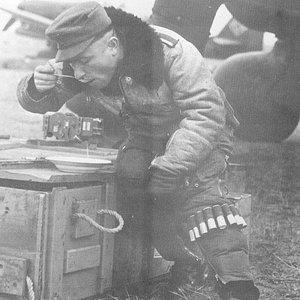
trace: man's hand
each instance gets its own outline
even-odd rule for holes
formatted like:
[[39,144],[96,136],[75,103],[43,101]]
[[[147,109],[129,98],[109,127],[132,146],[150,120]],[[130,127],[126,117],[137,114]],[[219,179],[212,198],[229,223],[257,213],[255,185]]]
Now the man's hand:
[[58,77],[53,74],[57,74],[61,72],[59,69],[59,64],[54,64],[53,60],[49,60],[45,65],[40,65],[35,68],[34,73],[34,83],[37,90],[41,93],[47,92],[48,91],[55,87],[57,80]]

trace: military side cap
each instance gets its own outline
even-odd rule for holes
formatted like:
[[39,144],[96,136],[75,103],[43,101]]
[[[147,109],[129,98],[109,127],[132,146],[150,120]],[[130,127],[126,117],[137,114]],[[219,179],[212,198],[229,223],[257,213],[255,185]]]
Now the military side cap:
[[111,23],[112,23],[105,10],[97,1],[90,1],[88,2],[84,2],[74,6],[66,10],[56,17],[52,24],[46,29],[46,36],[52,41],[56,42],[58,49],[55,60],[58,62],[68,60],[74,58],[82,52],[92,43],[96,36],[107,29]]

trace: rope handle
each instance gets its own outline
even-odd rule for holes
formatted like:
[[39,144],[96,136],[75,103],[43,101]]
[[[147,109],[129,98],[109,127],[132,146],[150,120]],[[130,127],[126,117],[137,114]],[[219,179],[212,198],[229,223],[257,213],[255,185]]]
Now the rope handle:
[[28,299],[31,300],[35,300],[35,295],[34,290],[33,283],[32,279],[28,276],[26,276],[26,281],[28,293]]
[[103,232],[110,233],[116,233],[122,230],[122,229],[124,225],[124,221],[121,215],[119,214],[115,211],[107,209],[102,209],[98,211],[97,210],[97,214],[108,214],[115,217],[118,221],[119,223],[117,227],[113,228],[109,228],[102,226],[95,221],[90,217],[83,213],[76,213],[72,216],[77,217],[83,219],[93,226],[97,229]]

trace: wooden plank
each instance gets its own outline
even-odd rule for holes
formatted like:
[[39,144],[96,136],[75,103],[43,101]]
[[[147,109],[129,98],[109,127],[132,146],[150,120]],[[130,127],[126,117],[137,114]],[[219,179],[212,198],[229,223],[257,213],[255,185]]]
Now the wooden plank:
[[[27,147],[22,144],[22,147],[12,148],[0,150],[0,158],[3,159],[20,160],[26,158],[26,157],[31,158],[44,158],[48,156],[70,156],[71,153],[73,156],[86,157],[87,153],[86,149],[79,149],[71,147]],[[117,150],[108,148],[106,149],[102,148],[95,150],[89,150],[89,157],[94,158],[101,158],[115,161],[117,154]]]
[[[73,154],[77,154],[82,156],[86,156],[86,148],[69,147],[55,146],[48,146],[44,145],[33,147],[35,146],[26,146],[28,145],[24,146],[33,149],[40,150],[48,152],[53,155],[59,153],[63,155],[65,152],[67,156],[71,153]],[[95,149],[89,149],[89,154],[92,158],[93,156],[98,157],[101,157],[105,159],[115,160],[117,155],[118,150],[117,149],[107,148],[97,148]]]
[[1,248],[3,247],[22,248],[23,252],[28,251],[35,253],[41,249],[36,247],[41,237],[41,232],[40,227],[43,220],[39,219],[41,212],[40,212],[46,204],[47,200],[44,196],[39,197],[39,192],[31,191],[0,187],[0,215],[2,216],[0,230],[0,242]]
[[[103,240],[102,254],[101,261],[101,267],[99,277],[101,280],[100,288],[100,292],[103,293],[107,289],[111,288],[113,283],[112,280],[113,274],[113,266],[114,258],[113,260],[114,252],[114,244],[115,236],[114,234],[104,233]],[[105,187],[103,195],[101,198],[101,208],[107,209],[116,210],[116,186],[114,178],[110,177],[105,183]],[[109,216],[105,216],[104,219],[104,226],[110,228],[115,227],[115,220]]]
[[107,177],[108,177],[115,173],[115,169],[113,165],[101,167],[97,172],[88,174],[88,173],[83,174],[77,173],[68,173],[62,172],[54,168],[52,169],[44,169],[39,168],[37,169],[33,168],[13,169],[0,169],[0,179],[9,180],[29,181],[33,182],[54,183],[82,182],[105,181]]
[[[74,208],[74,213],[82,213],[90,217],[91,219],[96,220],[97,214],[97,207],[96,198],[91,200],[75,201],[77,202],[73,204]],[[77,218],[79,219],[74,219],[73,233],[72,236],[76,239],[95,234],[95,227],[94,227],[85,220],[81,219]]]
[[25,289],[25,280],[27,273],[27,268],[28,266],[27,259],[14,257],[5,255],[0,255],[0,295],[1,293],[18,296],[23,296]]
[[54,189],[51,195],[49,209],[50,210],[49,214],[50,214],[48,226],[48,238],[49,246],[48,251],[47,262],[48,268],[46,276],[48,279],[47,285],[45,287],[45,299],[61,299],[63,291],[62,281],[63,269],[63,258],[65,239],[66,234],[65,229],[67,220],[66,209],[66,198],[64,194],[65,189],[61,188],[62,189]]
[[69,273],[85,269],[97,267],[100,265],[101,246],[99,245],[94,245],[96,246],[91,246],[83,248],[75,249],[68,250],[66,251],[64,267],[64,273]]
[[[50,151],[51,152],[60,152],[75,153],[85,155],[86,153],[86,143],[78,145],[66,144],[60,144],[64,141],[39,140],[41,141],[34,140],[16,139],[13,138],[9,140],[0,140],[0,154],[4,150],[11,150],[6,153],[30,153],[29,151],[41,153]],[[100,147],[96,147],[89,150],[89,154],[99,156],[106,156],[116,157],[118,150],[116,149]]]
[[47,235],[46,237],[47,225],[48,194],[31,191],[17,189],[13,189],[0,187],[0,215],[5,215],[1,222],[0,231],[0,253],[2,254],[20,257],[29,261],[30,267],[28,274],[33,281],[36,298],[40,296],[43,290],[44,278],[43,272],[45,265],[46,249]]
[[[83,201],[91,199],[97,199],[96,202],[97,205],[96,210],[98,210],[102,195],[102,189],[103,187],[100,183],[96,186],[90,186],[66,190],[64,193],[66,197],[66,201],[67,219],[70,221],[67,221],[65,230],[66,234],[64,250],[65,248],[65,253],[69,250],[101,245],[102,250],[103,238],[103,233],[95,229],[95,234],[78,239],[74,239],[72,235],[74,223],[73,224],[74,205],[79,201]],[[63,274],[63,299],[68,299],[77,300],[93,296],[99,293],[100,282],[98,277],[100,266],[95,268],[91,268],[80,270],[76,272],[66,273]]]
[[47,240],[48,222],[49,194],[36,194],[36,198],[37,198],[40,204],[39,206],[37,228],[37,234],[39,238],[36,241],[36,249],[40,249],[36,254],[35,260],[34,264],[36,269],[35,273],[32,276],[34,287],[35,293],[37,298],[44,299],[45,278],[46,260],[47,244]]
[[62,299],[65,300],[100,299],[104,299],[100,297],[97,298],[94,296],[99,294],[99,287],[100,283],[97,276],[98,272],[98,268],[92,268],[81,270],[77,272],[67,273],[69,274],[64,274],[63,279],[63,295]]

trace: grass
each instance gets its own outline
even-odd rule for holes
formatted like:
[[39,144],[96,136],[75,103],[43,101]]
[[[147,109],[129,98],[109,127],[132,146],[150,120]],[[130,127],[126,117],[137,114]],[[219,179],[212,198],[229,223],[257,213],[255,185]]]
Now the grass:
[[252,210],[250,240],[250,257],[253,273],[256,283],[260,290],[262,300],[300,299],[300,206],[299,197],[300,145],[292,144],[248,144],[246,147],[247,151],[241,156],[252,167],[248,169],[246,190],[252,194]]

